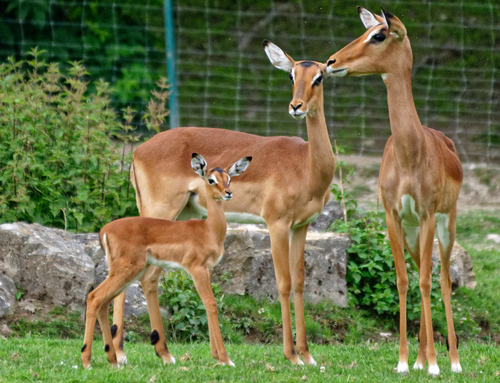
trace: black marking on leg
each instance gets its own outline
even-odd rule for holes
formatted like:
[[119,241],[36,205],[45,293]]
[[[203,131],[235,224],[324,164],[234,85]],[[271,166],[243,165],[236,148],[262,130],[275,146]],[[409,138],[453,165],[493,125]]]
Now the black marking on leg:
[[85,350],[87,346],[85,343],[81,349],[82,354]]
[[418,342],[420,345],[420,333],[418,336]]
[[119,350],[123,351],[123,341],[124,343],[123,337],[122,337],[119,343]]
[[151,345],[155,345],[159,340],[159,334],[157,330],[153,330],[150,335],[151,343]]
[[118,326],[115,324],[113,324],[110,329],[112,337],[113,338],[115,338],[116,334],[118,330]]
[[110,347],[108,346],[110,345],[106,344],[104,349],[106,353],[107,352],[108,352]]
[[459,347],[459,339],[457,334],[455,334],[456,336],[457,346],[457,350]]
[[168,354],[168,348],[165,340],[164,345],[165,349],[167,352]]

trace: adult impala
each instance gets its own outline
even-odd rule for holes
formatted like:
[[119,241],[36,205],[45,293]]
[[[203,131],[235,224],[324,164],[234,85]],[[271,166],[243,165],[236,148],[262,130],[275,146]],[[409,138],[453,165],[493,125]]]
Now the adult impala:
[[382,10],[382,18],[358,6],[358,13],[367,30],[363,35],[330,57],[327,63],[329,73],[338,76],[360,76],[370,74],[380,74],[387,88],[389,113],[392,134],[385,147],[380,171],[379,184],[380,194],[386,213],[389,239],[395,262],[400,303],[400,340],[398,372],[408,373],[408,350],[406,334],[406,298],[408,282],[404,253],[405,245],[418,267],[422,304],[419,353],[413,369],[423,369],[427,359],[429,364],[428,371],[431,375],[439,375],[434,345],[430,302],[433,241],[436,225],[441,257],[441,289],[444,301],[448,328],[448,346],[452,372],[462,372],[457,349],[458,339],[455,334],[450,300],[451,290],[451,281],[449,273],[450,257],[455,237],[456,215],[456,205],[462,181],[462,167],[453,142],[442,133],[421,125],[413,100],[411,84],[412,53],[405,26],[398,18]]
[[[151,267],[182,268],[190,273],[207,312],[207,318],[212,356],[218,361],[224,364],[234,366],[225,349],[219,327],[216,302],[210,284],[210,268],[221,259],[224,249],[223,245],[227,226],[222,205],[222,200],[228,201],[233,197],[229,185],[232,177],[239,176],[250,164],[251,157],[242,158],[225,170],[216,167],[207,172],[207,163],[201,155],[192,153],[191,167],[203,182],[207,205],[207,220],[173,221],[142,217],[134,217],[119,219],[108,224],[101,229],[100,240],[106,254],[109,270],[107,279],[88,295],[85,336],[81,357],[84,367],[89,369],[94,328],[97,316],[103,335],[106,355],[112,365],[119,366],[112,339],[108,316],[108,308],[111,300],[135,280],[142,278]],[[158,332],[154,330],[151,334],[151,343],[155,344],[160,341]],[[175,363],[173,356],[169,354],[165,356],[169,363]]]
[[[131,175],[141,216],[180,220],[204,216],[207,198],[201,180],[186,169],[189,157],[193,152],[203,153],[209,162],[223,164],[235,160],[243,150],[254,158],[254,164],[232,185],[236,196],[223,206],[229,222],[241,222],[266,223],[270,233],[272,254],[282,312],[284,355],[292,364],[316,364],[308,349],[306,337],[303,306],[304,268],[304,248],[308,226],[319,214],[329,198],[329,189],[334,173],[334,158],[324,116],[322,81],[326,73],[326,64],[312,61],[295,61],[274,44],[266,40],[262,44],[273,66],[289,73],[293,86],[293,98],[289,105],[289,114],[296,119],[306,118],[308,142],[296,137],[264,137],[227,130],[204,128],[179,128],[158,134],[135,150]],[[155,344],[155,351],[165,362],[169,361],[168,351],[164,345],[164,334],[158,305],[157,288],[161,268],[151,268],[141,281],[147,299],[152,329],[158,332],[160,341]],[[115,300],[114,323],[114,343],[120,360],[126,360],[123,351],[123,317],[124,295]],[[296,325],[296,350],[293,341],[290,308],[290,296],[293,288]]]

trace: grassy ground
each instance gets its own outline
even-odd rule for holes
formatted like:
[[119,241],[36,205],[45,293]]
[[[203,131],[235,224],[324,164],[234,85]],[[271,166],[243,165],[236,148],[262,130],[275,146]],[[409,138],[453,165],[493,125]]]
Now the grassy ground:
[[[357,345],[311,346],[311,351],[318,363],[317,367],[292,366],[284,359],[281,347],[277,345],[227,345],[228,352],[235,364],[235,368],[217,365],[211,356],[208,344],[172,344],[169,349],[178,361],[176,365],[163,366],[154,354],[152,346],[142,343],[130,344],[127,348],[129,364],[118,371],[108,364],[104,354],[102,342],[98,341],[94,343],[92,368],[87,371],[82,368],[80,360],[81,340],[62,340],[32,337],[10,338],[0,344],[0,382],[152,382],[261,382],[338,381],[361,382],[436,381],[427,375],[426,371],[410,371],[410,375],[402,377],[393,371],[397,363],[397,345],[393,343],[376,343]],[[500,378],[500,348],[487,344],[470,341],[460,346],[461,363],[465,373],[458,375],[451,373],[445,346],[438,346],[438,363],[441,369],[440,381],[466,382],[475,381],[493,381]],[[415,340],[410,341],[410,364],[415,361],[418,346]],[[319,367],[324,365],[324,373]]]

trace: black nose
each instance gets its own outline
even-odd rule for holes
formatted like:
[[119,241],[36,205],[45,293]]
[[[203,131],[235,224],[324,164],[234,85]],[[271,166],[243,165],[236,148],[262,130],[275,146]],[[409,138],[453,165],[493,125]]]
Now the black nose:
[[232,196],[232,192],[226,191],[226,195],[228,196]]
[[336,61],[336,59],[330,59],[332,60],[328,60],[327,65],[328,66],[329,66],[335,63]]
[[292,103],[290,104],[293,110],[296,111],[304,104],[300,103],[295,107]]

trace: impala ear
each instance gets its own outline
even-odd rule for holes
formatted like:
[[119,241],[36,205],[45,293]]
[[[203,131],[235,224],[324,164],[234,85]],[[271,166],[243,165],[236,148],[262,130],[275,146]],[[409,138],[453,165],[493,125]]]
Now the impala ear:
[[362,7],[358,6],[357,9],[359,15],[362,22],[366,29],[369,29],[374,26],[384,23],[384,22],[383,18],[377,15],[375,15],[366,9]]
[[206,174],[207,170],[207,164],[205,159],[200,155],[196,153],[193,153],[192,156],[191,165],[195,173],[199,175],[200,177],[204,178]]
[[403,39],[406,35],[407,32],[405,27],[401,21],[395,16],[381,8],[382,15],[384,22],[387,26],[391,35],[392,35],[398,39]]
[[252,159],[252,157],[246,157],[241,159],[236,162],[230,167],[228,171],[228,175],[231,177],[238,176],[244,172],[247,168],[249,166],[250,162]]
[[263,46],[265,51],[271,63],[277,68],[285,71],[290,72],[296,62],[292,58],[277,46],[268,40],[263,40]]

